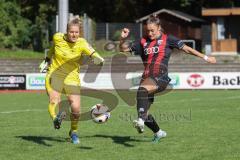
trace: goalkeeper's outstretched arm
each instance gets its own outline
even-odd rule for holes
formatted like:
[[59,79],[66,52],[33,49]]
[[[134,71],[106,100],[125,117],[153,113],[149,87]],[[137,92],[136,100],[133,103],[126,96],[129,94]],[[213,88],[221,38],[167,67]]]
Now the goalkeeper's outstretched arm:
[[93,52],[90,56],[93,60],[94,64],[99,65],[103,65],[104,64],[104,60],[97,52]]
[[104,63],[104,58],[102,58],[102,56],[94,49],[93,48],[86,40],[83,40],[82,43],[84,47],[83,48],[83,52],[90,57],[93,61],[95,65],[103,65]]

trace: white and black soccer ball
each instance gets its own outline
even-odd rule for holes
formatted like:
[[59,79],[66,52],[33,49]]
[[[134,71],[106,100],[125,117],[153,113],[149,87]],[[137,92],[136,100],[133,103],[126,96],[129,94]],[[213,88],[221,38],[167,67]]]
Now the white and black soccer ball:
[[93,121],[97,123],[101,123],[99,124],[103,123],[107,122],[107,121],[110,117],[110,113],[109,109],[106,105],[102,104],[98,104],[94,105],[91,109],[91,116]]

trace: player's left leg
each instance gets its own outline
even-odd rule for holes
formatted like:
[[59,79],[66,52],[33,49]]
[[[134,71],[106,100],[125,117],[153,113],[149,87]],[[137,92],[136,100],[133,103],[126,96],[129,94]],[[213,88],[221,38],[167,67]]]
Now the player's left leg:
[[79,143],[79,139],[77,133],[78,127],[78,123],[80,116],[80,95],[69,95],[68,98],[71,108],[71,113],[70,117],[71,121],[71,128],[69,134],[71,138],[72,143],[77,144]]
[[154,135],[153,139],[152,140],[153,142],[157,142],[162,138],[166,137],[167,135],[167,133],[165,131],[161,130],[158,124],[155,120],[153,116],[150,114],[149,114],[147,119],[144,123],[147,127],[153,131]]
[[[161,130],[158,124],[152,115],[147,113],[147,117],[145,121],[144,122],[145,125],[154,133],[154,137],[152,141],[154,142],[158,142],[161,138],[166,137],[166,135],[167,135],[165,131]],[[152,93],[148,95],[148,99],[149,103],[148,110],[149,110],[151,105],[153,104],[154,100],[154,93]]]

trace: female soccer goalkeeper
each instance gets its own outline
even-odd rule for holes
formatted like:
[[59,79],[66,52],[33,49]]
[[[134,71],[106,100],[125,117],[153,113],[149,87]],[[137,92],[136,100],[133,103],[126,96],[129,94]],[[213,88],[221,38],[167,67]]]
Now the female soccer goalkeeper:
[[69,135],[73,144],[79,144],[79,139],[77,133],[79,116],[80,114],[80,81],[79,76],[80,64],[81,58],[83,54],[87,55],[93,59],[94,63],[98,65],[103,65],[104,59],[89,45],[85,39],[79,37],[80,35],[80,25],[79,18],[76,18],[68,22],[67,27],[67,34],[59,33],[54,34],[53,39],[54,44],[49,51],[47,57],[44,62],[41,63],[40,67],[40,71],[44,71],[47,67],[46,84],[46,88],[49,98],[49,103],[48,110],[53,121],[54,128],[59,129],[64,116],[60,111],[56,116],[56,108],[60,102],[61,93],[65,93],[71,107],[71,126],[70,130]]
[[122,52],[134,52],[135,55],[140,55],[142,59],[145,68],[142,77],[139,88],[137,92],[137,105],[138,119],[134,121],[134,125],[140,134],[144,131],[144,125],[150,128],[154,133],[153,142],[158,142],[160,138],[167,136],[166,132],[160,129],[157,123],[152,115],[148,113],[150,106],[153,102],[155,93],[161,92],[165,90],[171,79],[168,76],[168,62],[171,55],[172,49],[175,48],[182,50],[187,53],[201,58],[207,62],[212,63],[216,63],[215,57],[209,57],[184,44],[181,40],[171,35],[167,35],[163,33],[159,18],[155,16],[151,16],[146,23],[147,35],[140,40],[131,45],[131,46],[124,42],[128,36],[130,31],[126,28],[123,29],[121,35],[120,43],[119,47]]

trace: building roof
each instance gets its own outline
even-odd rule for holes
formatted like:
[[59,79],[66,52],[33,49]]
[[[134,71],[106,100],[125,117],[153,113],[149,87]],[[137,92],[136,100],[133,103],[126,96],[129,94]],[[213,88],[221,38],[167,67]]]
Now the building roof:
[[142,22],[146,20],[152,15],[158,15],[163,13],[167,13],[168,14],[176,17],[185,21],[190,22],[204,22],[204,20],[190,15],[179,11],[166,9],[162,9],[160,10],[159,10],[143,17],[139,19],[136,20],[137,23]]
[[240,15],[240,8],[218,8],[204,9],[203,7],[202,11],[202,15],[205,16],[225,16],[236,15]]

